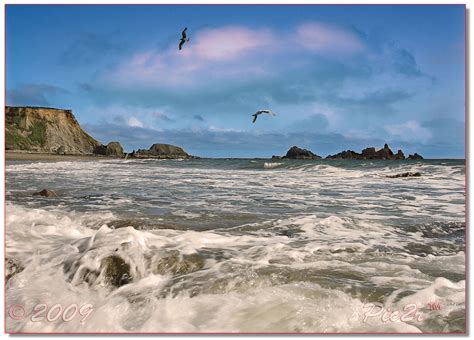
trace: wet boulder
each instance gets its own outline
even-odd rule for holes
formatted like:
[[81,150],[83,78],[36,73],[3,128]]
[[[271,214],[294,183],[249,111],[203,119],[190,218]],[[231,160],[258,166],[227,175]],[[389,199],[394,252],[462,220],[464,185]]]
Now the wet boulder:
[[23,271],[24,269],[23,265],[21,264],[19,260],[10,257],[6,257],[5,262],[5,278],[7,283],[13,276]]
[[203,257],[197,254],[183,255],[176,251],[172,251],[170,254],[158,260],[155,266],[154,264],[153,272],[154,274],[167,275],[181,275],[186,274],[200,270],[204,267],[205,261]]
[[33,194],[35,196],[52,197],[58,197],[57,193],[52,190],[46,189],[44,189],[40,191]]
[[389,175],[386,177],[391,178],[396,178],[413,177],[420,177],[421,175],[421,173],[419,172],[404,172],[406,173],[402,173],[393,175]]
[[116,255],[113,255],[103,258],[100,265],[100,270],[103,276],[103,279],[106,284],[110,286],[119,287],[129,283],[132,281],[131,269],[129,264],[121,257]]

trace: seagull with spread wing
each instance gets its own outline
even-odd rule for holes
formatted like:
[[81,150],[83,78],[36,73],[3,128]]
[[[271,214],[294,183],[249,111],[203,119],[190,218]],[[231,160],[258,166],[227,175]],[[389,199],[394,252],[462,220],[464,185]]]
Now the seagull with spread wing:
[[184,45],[184,43],[189,41],[189,38],[187,38],[186,33],[187,27],[185,27],[185,28],[182,32],[182,38],[180,40],[179,46],[179,50],[181,50],[183,45]]
[[252,115],[254,117],[252,122],[255,123],[257,119],[258,116],[264,113],[267,114],[274,116],[276,115],[275,113],[267,109],[263,109],[258,111]]

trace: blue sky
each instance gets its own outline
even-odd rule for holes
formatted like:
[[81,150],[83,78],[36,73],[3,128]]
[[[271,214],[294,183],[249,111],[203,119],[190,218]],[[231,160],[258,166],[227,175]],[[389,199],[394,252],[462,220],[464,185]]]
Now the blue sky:
[[[416,152],[430,158],[462,158],[464,154],[464,6],[387,6],[336,6],[320,5],[308,6],[270,5],[204,6],[190,5],[110,6],[6,5],[6,73],[7,105],[47,106],[72,109],[83,128],[102,143],[119,140],[127,151],[147,147],[158,142],[180,145],[194,155],[215,157],[267,157],[284,154],[292,145],[308,148],[322,157],[348,149],[358,151],[369,146],[380,148],[387,142],[394,150],[402,148],[406,154]],[[278,113],[275,117],[261,115],[254,125],[250,114],[264,107]],[[180,52],[177,47],[183,27],[188,27],[189,41]]]

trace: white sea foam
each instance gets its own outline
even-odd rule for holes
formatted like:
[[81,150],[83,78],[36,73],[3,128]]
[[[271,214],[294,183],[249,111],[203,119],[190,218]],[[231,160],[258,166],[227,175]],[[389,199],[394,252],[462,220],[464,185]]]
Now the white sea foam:
[[[26,268],[7,282],[7,305],[20,304],[30,311],[38,303],[70,305],[92,303],[95,311],[82,325],[77,318],[70,322],[32,322],[30,318],[6,321],[8,331],[35,331],[196,332],[200,331],[257,332],[418,332],[462,330],[465,288],[464,275],[465,254],[462,241],[464,214],[464,176],[461,168],[421,163],[352,168],[320,163],[246,162],[230,170],[218,167],[194,166],[192,162],[156,162],[107,160],[98,162],[16,163],[7,165],[7,256],[18,260]],[[99,280],[88,284],[80,274],[82,270],[100,271],[101,259],[116,254],[130,264],[133,282],[114,289]],[[365,304],[376,301],[382,302],[385,309],[402,310],[408,304],[416,304],[425,317],[422,321],[384,322],[377,316],[364,321]],[[199,270],[177,275],[158,275],[153,270],[154,263],[174,253],[184,256],[198,255],[204,260]],[[48,199],[30,195],[44,187],[57,190],[60,197]],[[390,179],[385,176],[410,171],[423,173],[419,178]],[[446,309],[430,311],[427,303],[438,302]]]

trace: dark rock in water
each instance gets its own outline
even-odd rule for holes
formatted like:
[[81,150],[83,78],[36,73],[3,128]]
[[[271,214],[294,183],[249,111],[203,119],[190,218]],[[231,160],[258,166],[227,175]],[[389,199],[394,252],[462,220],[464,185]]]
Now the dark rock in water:
[[43,189],[42,191],[34,193],[33,195],[37,196],[50,197],[58,197],[58,195],[54,191],[47,189]]
[[153,269],[153,273],[156,274],[165,275],[169,274],[174,275],[179,275],[186,274],[197,271],[203,268],[205,263],[204,258],[197,254],[183,255],[176,251],[172,251],[171,254],[165,257],[161,258]]
[[362,151],[362,159],[373,159],[377,158],[377,154],[375,148],[373,147],[369,147],[371,148],[367,148],[363,150]]
[[399,160],[404,160],[405,158],[403,151],[400,148],[395,156],[396,159]]
[[16,259],[8,257],[5,260],[5,278],[7,283],[13,276],[23,271],[24,269],[23,265]]
[[129,283],[132,281],[132,278],[130,270],[130,265],[123,260],[120,256],[112,255],[105,258],[101,261],[100,269],[103,274],[105,283],[112,286],[119,287]]
[[407,159],[412,160],[422,160],[423,158],[422,156],[416,153],[412,154],[414,155],[409,155]]
[[330,155],[325,158],[327,159],[361,159],[361,155],[351,150],[346,150],[334,155]]
[[282,158],[290,159],[305,160],[310,160],[321,159],[321,157],[317,155],[306,149],[302,149],[296,146],[292,146],[288,151],[287,154],[283,157]]
[[282,156],[278,156],[274,155],[270,158],[273,160],[281,160],[282,158]]
[[378,159],[387,160],[394,159],[394,155],[392,151],[388,146],[388,144],[384,144],[384,148],[376,152],[378,156]]
[[420,177],[421,175],[421,173],[419,172],[406,172],[404,173],[392,175],[389,175],[386,177],[391,178],[410,177]]
[[195,158],[188,154],[181,148],[177,146],[166,144],[153,144],[148,150],[142,149],[137,151],[133,151],[130,155],[130,157],[137,158],[148,158],[169,159],[184,159]]
[[94,154],[100,155],[111,156],[122,157],[124,156],[124,152],[122,147],[120,143],[118,142],[111,142],[106,145],[101,145],[97,146],[94,150]]
[[340,153],[334,155],[330,155],[325,158],[327,159],[347,159],[370,160],[404,160],[405,158],[404,154],[402,150],[399,150],[395,155],[388,145],[389,144],[384,144],[383,148],[377,151],[374,147],[370,147],[363,149],[360,154],[351,150],[344,151]]

